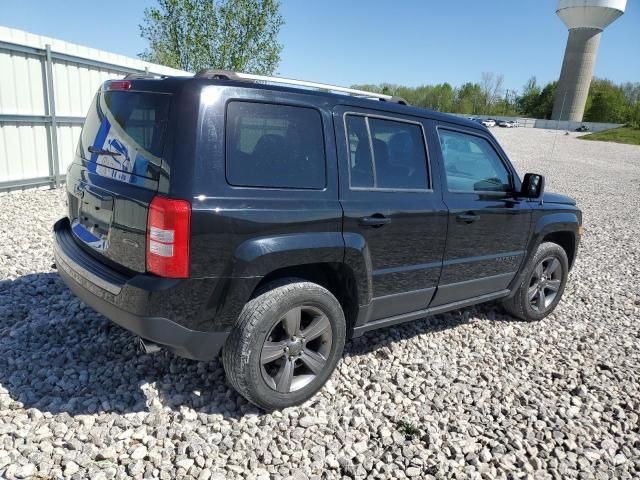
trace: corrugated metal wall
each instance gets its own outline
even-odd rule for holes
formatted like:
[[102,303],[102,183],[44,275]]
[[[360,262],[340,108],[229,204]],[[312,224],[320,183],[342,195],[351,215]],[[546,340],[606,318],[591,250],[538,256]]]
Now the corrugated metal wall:
[[146,72],[164,75],[189,75],[189,73],[142,61],[5,27],[0,27],[0,191],[43,185],[56,185],[72,158],[75,150],[83,121],[95,93],[103,81],[115,78],[121,78],[128,73]]

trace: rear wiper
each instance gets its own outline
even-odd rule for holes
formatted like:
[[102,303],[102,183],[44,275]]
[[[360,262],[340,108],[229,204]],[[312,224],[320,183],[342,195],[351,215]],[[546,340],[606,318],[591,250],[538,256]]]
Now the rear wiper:
[[118,152],[116,152],[106,149],[104,149],[92,146],[88,146],[88,152],[100,155],[121,156],[122,154]]

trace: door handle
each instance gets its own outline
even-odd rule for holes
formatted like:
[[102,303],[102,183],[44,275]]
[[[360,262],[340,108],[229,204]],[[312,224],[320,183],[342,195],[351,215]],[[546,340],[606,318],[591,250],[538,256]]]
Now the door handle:
[[481,216],[471,213],[463,213],[465,214],[461,214],[457,215],[456,219],[460,222],[468,224],[470,224],[479,220]]
[[378,228],[390,223],[391,219],[381,214],[373,214],[375,215],[360,218],[358,222],[362,226],[367,227]]

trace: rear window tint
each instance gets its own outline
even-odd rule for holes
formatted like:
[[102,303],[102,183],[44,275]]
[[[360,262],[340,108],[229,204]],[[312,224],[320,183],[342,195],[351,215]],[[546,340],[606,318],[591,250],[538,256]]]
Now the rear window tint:
[[365,117],[361,116],[347,115],[346,121],[348,136],[350,171],[350,183],[351,187],[362,188],[374,188],[375,182],[370,140]]
[[351,114],[345,117],[347,130],[350,166],[350,188],[405,190],[426,190],[430,188],[427,158],[422,128],[419,124]]
[[426,153],[422,130],[419,125],[375,118],[369,118],[378,188],[409,189],[425,189],[429,188]]
[[320,189],[325,188],[325,155],[321,116],[317,110],[310,108],[261,103],[241,102],[237,101],[228,103],[226,122],[226,173],[228,182],[232,185],[254,187]]
[[[153,177],[157,169],[149,168],[154,164],[158,166],[163,152],[170,99],[168,94],[141,92],[101,91],[97,95],[87,115],[82,132],[80,146],[82,156],[99,165],[123,172],[122,174],[114,173],[110,175],[125,181],[130,174]],[[119,155],[99,155],[89,151],[89,147],[112,151]],[[97,173],[105,174],[106,170]]]

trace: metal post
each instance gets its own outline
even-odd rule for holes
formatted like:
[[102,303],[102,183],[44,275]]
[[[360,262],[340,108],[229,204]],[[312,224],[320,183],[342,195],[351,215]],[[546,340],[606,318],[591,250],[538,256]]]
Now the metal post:
[[46,44],[45,48],[46,52],[45,63],[46,61],[46,93],[48,108],[48,114],[50,121],[51,155],[49,162],[50,173],[53,177],[52,186],[57,188],[60,184],[59,177],[60,174],[57,129],[57,121],[55,107],[55,96],[53,84],[53,64],[50,45]]

